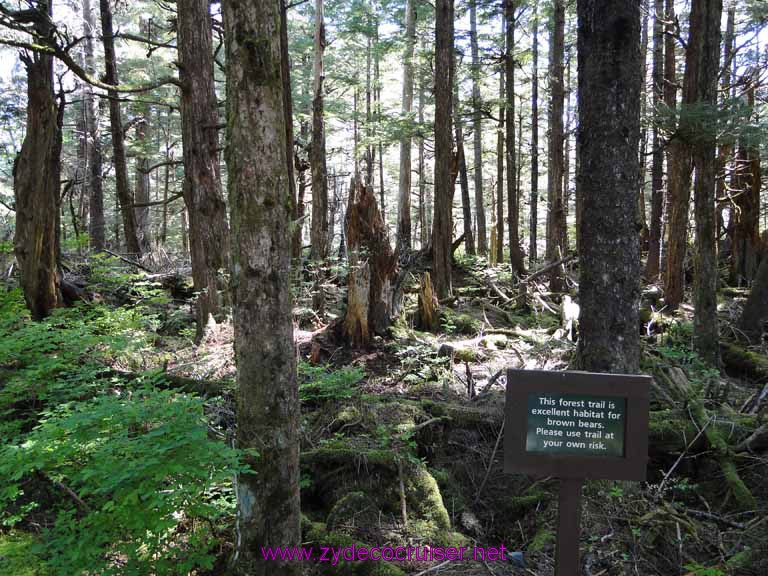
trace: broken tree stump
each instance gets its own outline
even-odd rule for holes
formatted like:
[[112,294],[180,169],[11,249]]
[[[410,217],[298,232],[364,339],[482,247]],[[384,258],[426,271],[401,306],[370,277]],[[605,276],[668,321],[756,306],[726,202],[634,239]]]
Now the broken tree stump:
[[432,284],[430,272],[425,272],[422,277],[418,298],[418,312],[417,323],[420,330],[435,332],[439,329],[440,320],[439,307],[439,303]]
[[389,328],[399,307],[397,301],[400,296],[395,287],[398,263],[397,258],[389,242],[385,225],[381,216],[373,191],[357,182],[354,197],[350,199],[346,227],[350,271],[348,281],[348,302],[347,311],[341,325],[343,338],[355,348],[367,347],[373,334],[381,334]]

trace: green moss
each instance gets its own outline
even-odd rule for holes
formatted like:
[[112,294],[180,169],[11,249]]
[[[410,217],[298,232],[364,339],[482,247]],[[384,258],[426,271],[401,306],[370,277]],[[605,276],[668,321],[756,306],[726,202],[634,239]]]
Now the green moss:
[[420,531],[424,537],[433,542],[438,543],[447,536],[450,529],[450,519],[437,482],[425,467],[418,465],[408,466],[405,483],[406,493],[409,506],[413,508],[420,519]]
[[544,528],[538,531],[531,542],[528,547],[528,551],[532,553],[539,552],[545,549],[551,543],[555,541],[555,535],[550,531]]
[[30,535],[12,531],[6,534],[0,534],[0,574],[4,574],[16,576],[42,576],[46,574],[44,567],[40,559],[35,556],[33,549],[35,542],[34,538]]
[[441,321],[446,330],[458,334],[473,335],[478,333],[482,328],[482,322],[466,314],[459,314],[449,309],[445,309],[442,314]]
[[529,510],[536,507],[539,502],[546,499],[547,495],[545,492],[539,490],[520,496],[509,497],[502,500],[499,504],[500,508],[506,513],[519,516],[524,514]]
[[485,348],[498,350],[502,349],[506,349],[508,345],[508,340],[505,335],[497,334],[492,334],[484,337],[480,340],[479,345]]
[[356,491],[348,494],[338,500],[329,513],[326,522],[328,529],[333,530],[339,530],[345,526],[349,526],[353,524],[364,524],[377,516],[378,510],[368,495],[361,491]]
[[[330,562],[319,564],[322,568],[321,573],[328,576],[404,576],[404,572],[391,563],[383,562],[361,561],[357,562],[340,560],[334,567]],[[316,547],[321,546],[340,548],[347,548],[355,546],[355,548],[370,547],[366,543],[358,541],[351,537],[328,529],[326,524],[318,522],[312,522],[307,520],[301,524],[304,532],[304,541],[308,544]]]

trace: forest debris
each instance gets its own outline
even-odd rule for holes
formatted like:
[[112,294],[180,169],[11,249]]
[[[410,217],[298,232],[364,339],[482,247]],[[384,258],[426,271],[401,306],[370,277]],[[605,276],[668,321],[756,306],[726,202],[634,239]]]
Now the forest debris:
[[489,476],[493,467],[501,439],[503,436],[505,421],[502,421],[490,459],[483,479],[478,489],[474,499],[474,503],[477,503],[487,482]]
[[133,260],[129,259],[106,248],[102,248],[102,251],[120,260],[125,263],[151,274],[154,272],[142,264]]
[[568,263],[574,260],[578,257],[578,253],[574,253],[570,255],[557,261],[553,262],[538,270],[534,273],[525,278],[521,282],[521,284],[527,284],[544,275],[548,272],[558,267],[563,266]]
[[724,475],[725,480],[738,506],[744,509],[753,509],[756,505],[756,500],[740,476],[733,460],[733,451],[716,427],[708,426],[707,422],[712,418],[705,407],[702,400],[698,399],[690,404],[691,415],[699,427],[704,428],[704,434],[710,447],[715,453],[715,457],[719,464]]
[[750,436],[734,447],[734,452],[737,453],[746,452],[755,453],[768,451],[768,426],[763,425],[753,432]]

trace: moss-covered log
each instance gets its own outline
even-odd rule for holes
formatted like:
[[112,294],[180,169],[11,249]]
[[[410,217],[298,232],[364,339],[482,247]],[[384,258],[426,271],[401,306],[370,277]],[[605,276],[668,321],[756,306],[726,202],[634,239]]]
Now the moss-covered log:
[[757,380],[761,380],[768,379],[768,358],[760,354],[750,351],[731,343],[723,343],[721,346],[721,357],[727,369],[740,375],[744,375]]
[[701,400],[691,403],[690,411],[699,428],[703,430],[709,447],[714,451],[714,455],[720,466],[729,489],[739,507],[746,509],[754,509],[756,505],[756,500],[740,476],[734,461],[734,456],[732,448],[726,440],[726,436],[716,427],[712,425],[713,417],[709,413]]
[[[450,519],[437,482],[425,466],[393,450],[383,449],[363,449],[353,446],[339,447],[323,447],[301,453],[301,466],[312,474],[314,481],[319,485],[314,488],[327,499],[337,493],[335,500],[327,519],[329,525],[337,529],[349,509],[359,508],[366,498],[370,507],[375,510],[393,511],[401,509],[401,495],[405,496],[409,530],[435,543],[449,543],[456,539],[451,532]],[[402,491],[399,483],[402,478]],[[352,485],[354,490],[348,491]]]
[[[318,549],[322,546],[341,549],[343,554],[344,549],[353,547],[357,550],[371,550],[370,545],[359,541],[345,533],[334,531],[321,522],[312,522],[305,517],[302,522],[304,544]],[[321,563],[322,574],[329,576],[404,576],[404,572],[399,568],[391,563],[380,561],[349,561],[343,558],[334,565],[331,561]],[[351,549],[349,553],[351,558]]]

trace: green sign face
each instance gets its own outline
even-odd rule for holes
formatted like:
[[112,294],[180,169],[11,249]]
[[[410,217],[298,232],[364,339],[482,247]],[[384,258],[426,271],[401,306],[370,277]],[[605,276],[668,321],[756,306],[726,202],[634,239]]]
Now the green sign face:
[[571,454],[616,457],[624,457],[625,451],[626,399],[615,396],[593,396],[541,393],[528,393],[526,452],[557,454]]

